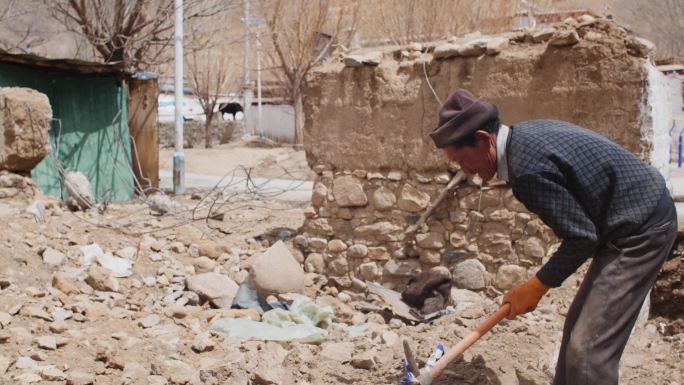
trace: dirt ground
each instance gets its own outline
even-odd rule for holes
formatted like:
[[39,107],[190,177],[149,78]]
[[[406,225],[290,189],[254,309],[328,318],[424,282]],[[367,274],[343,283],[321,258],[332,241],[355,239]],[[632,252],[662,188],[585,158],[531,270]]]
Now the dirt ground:
[[[210,149],[200,148],[184,149],[186,169],[186,173],[194,173],[221,176],[226,174],[239,167],[252,168],[255,176],[270,178],[311,180],[316,175],[307,167],[305,151],[297,151],[291,147],[269,147],[247,146],[243,140],[217,145]],[[173,170],[172,160],[174,149],[160,149],[160,170]]]
[[[0,245],[0,384],[322,384],[398,384],[402,373],[402,337],[411,340],[421,365],[438,343],[451,347],[495,310],[500,297],[487,298],[427,324],[410,325],[385,314],[357,310],[361,300],[379,304],[379,298],[371,294],[342,291],[327,283],[325,277],[308,273],[304,293],[320,305],[332,305],[336,322],[365,326],[361,335],[351,336],[342,331],[333,331],[322,345],[291,342],[237,341],[210,331],[209,320],[223,310],[212,309],[209,303],[187,301],[186,279],[207,269],[225,275],[239,283],[243,281],[254,257],[264,251],[274,239],[272,228],[298,228],[304,220],[303,207],[256,199],[249,195],[223,197],[217,190],[176,197],[173,212],[160,216],[141,201],[112,204],[101,212],[69,212],[63,204],[48,198],[38,198],[46,203],[47,222],[39,224],[26,209],[35,199],[13,198],[0,200],[0,219],[4,225]],[[549,384],[554,369],[564,316],[582,277],[577,273],[543,299],[536,311],[512,321],[504,321],[465,353],[464,360],[451,366],[438,384]],[[684,332],[672,329],[672,320],[660,318],[641,323],[635,330],[621,361],[621,384],[683,385]],[[304,169],[303,154],[287,149],[247,149],[228,146],[210,150],[188,151],[189,164],[219,165],[211,171],[218,173],[243,161],[263,171],[270,163],[300,162],[293,167]],[[118,291],[97,290],[92,287],[91,270],[83,264],[81,247],[97,243],[103,250],[133,260],[132,276],[117,278]],[[47,256],[57,253],[65,258],[56,265]],[[287,246],[297,259],[299,253],[288,239]]]

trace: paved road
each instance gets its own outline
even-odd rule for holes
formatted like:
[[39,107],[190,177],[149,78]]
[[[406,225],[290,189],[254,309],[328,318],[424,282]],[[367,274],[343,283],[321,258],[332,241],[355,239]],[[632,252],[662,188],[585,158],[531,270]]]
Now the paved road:
[[[211,189],[219,184],[220,188],[224,188],[229,191],[242,192],[248,192],[256,190],[258,195],[266,199],[271,199],[290,202],[299,202],[304,203],[310,201],[314,182],[305,180],[270,179],[264,178],[252,177],[249,186],[245,176],[229,176],[224,178],[220,176],[201,174],[185,173],[185,189]],[[160,189],[173,189],[172,171],[168,170],[160,170]]]

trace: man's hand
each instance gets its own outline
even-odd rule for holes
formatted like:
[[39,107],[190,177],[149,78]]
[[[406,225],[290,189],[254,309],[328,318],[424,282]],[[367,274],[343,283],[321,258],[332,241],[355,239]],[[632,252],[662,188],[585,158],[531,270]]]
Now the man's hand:
[[511,307],[506,319],[513,320],[516,316],[535,310],[538,303],[544,294],[548,291],[550,287],[544,284],[535,276],[526,282],[518,285],[507,292],[504,296],[501,304],[510,303]]

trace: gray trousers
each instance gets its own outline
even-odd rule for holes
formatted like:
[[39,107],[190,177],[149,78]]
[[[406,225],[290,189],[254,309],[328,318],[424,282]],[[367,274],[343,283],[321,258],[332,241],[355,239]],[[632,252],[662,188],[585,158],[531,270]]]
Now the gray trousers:
[[583,281],[567,313],[554,381],[553,385],[618,385],[619,361],[646,296],[653,285],[664,262],[670,254],[677,234],[677,217],[673,204],[665,210],[654,213],[656,220],[654,224],[640,233],[610,242],[595,256]]

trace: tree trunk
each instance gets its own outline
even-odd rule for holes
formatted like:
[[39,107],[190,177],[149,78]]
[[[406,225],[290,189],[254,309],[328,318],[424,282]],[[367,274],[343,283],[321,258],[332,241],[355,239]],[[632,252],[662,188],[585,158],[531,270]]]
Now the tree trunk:
[[303,96],[302,92],[298,89],[296,89],[293,96],[294,102],[294,117],[295,133],[294,138],[295,148],[302,148],[304,143],[304,115]]
[[205,148],[212,148],[212,138],[211,125],[213,120],[214,114],[212,113],[205,113],[206,118],[205,125]]

